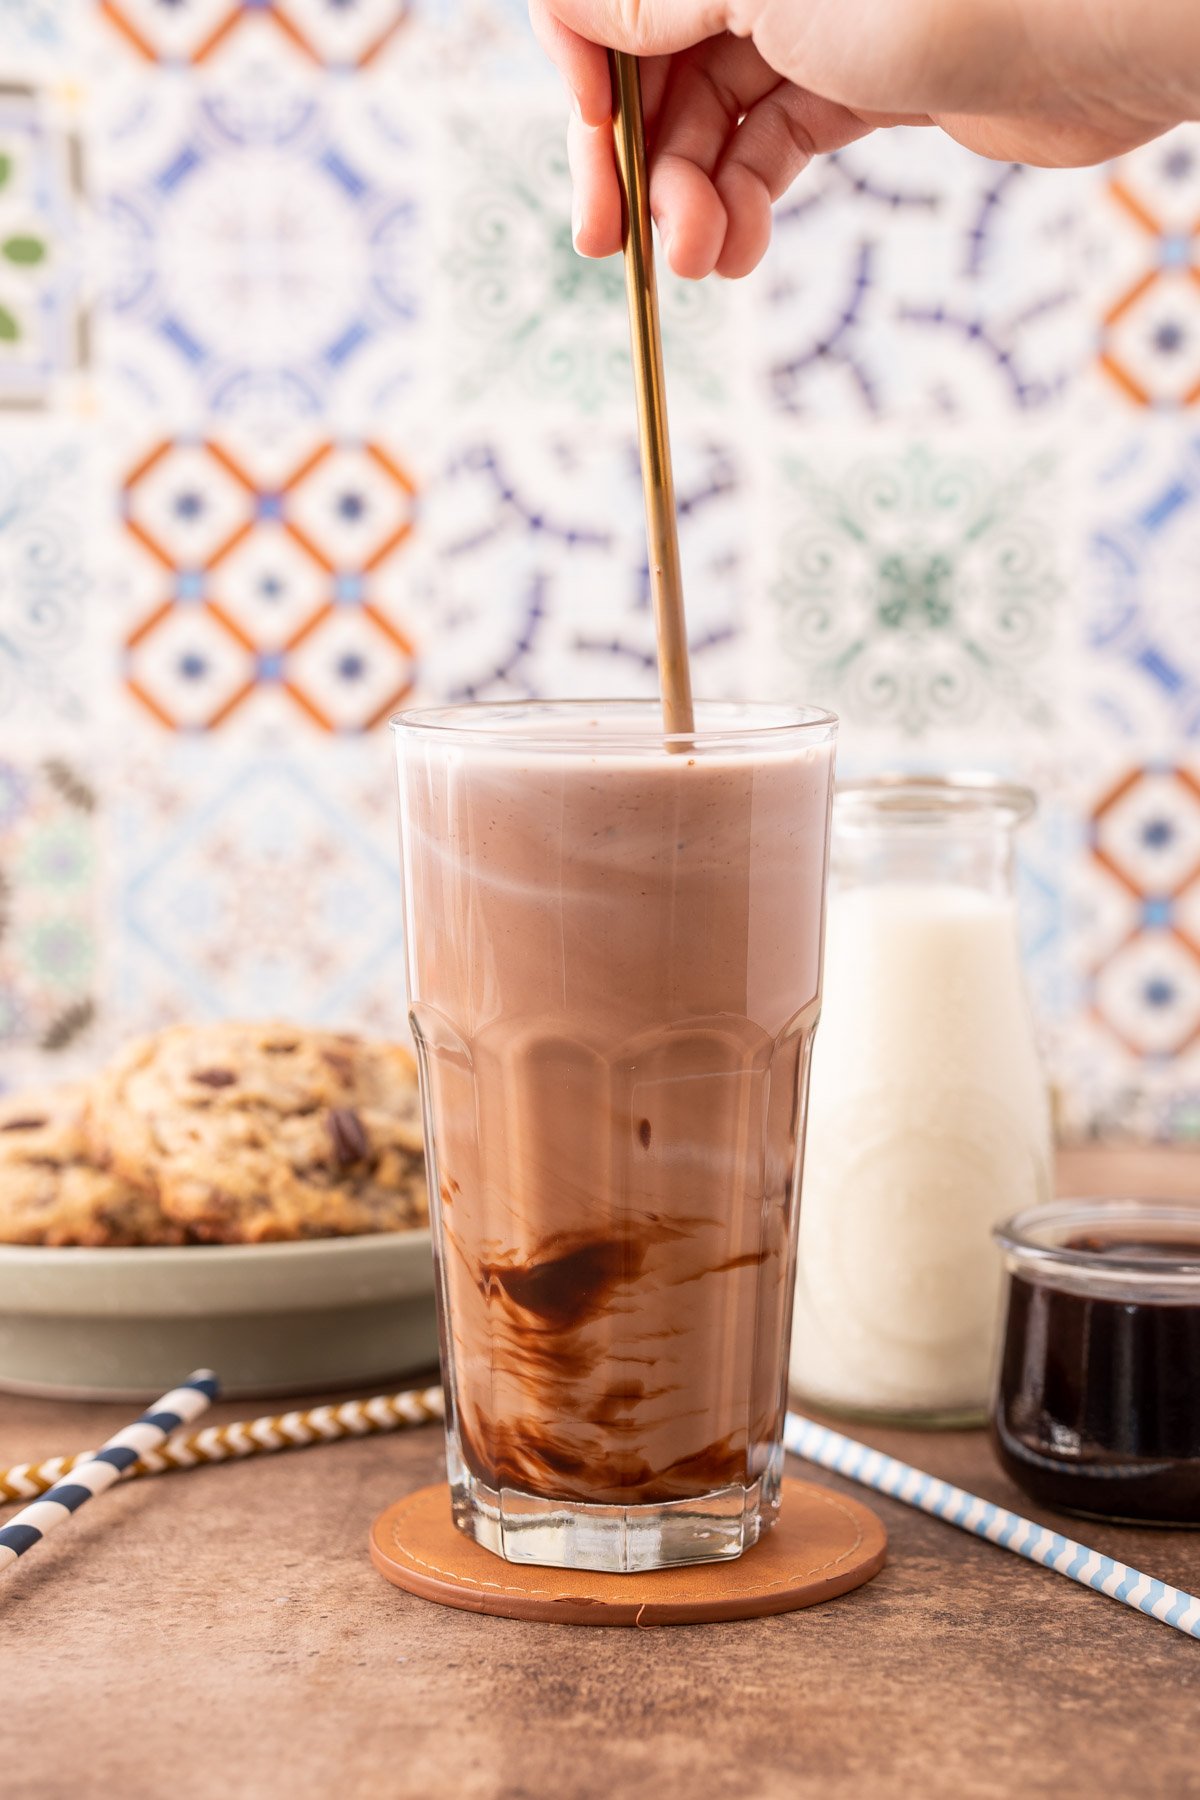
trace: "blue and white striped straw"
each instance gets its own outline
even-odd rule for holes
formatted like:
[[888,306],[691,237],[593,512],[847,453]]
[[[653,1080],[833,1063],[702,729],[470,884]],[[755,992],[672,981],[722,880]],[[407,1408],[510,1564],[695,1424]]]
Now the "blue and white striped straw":
[[109,1439],[103,1446],[0,1529],[0,1572],[4,1571],[89,1500],[109,1488],[144,1455],[158,1448],[179,1427],[194,1420],[208,1408],[220,1388],[214,1373],[202,1369],[192,1374],[180,1387],[168,1393],[137,1420]]
[[1195,1638],[1200,1638],[1200,1598],[1149,1576],[1032,1521],[804,1417],[788,1413],[783,1441],[790,1452],[936,1517],[1144,1613]]

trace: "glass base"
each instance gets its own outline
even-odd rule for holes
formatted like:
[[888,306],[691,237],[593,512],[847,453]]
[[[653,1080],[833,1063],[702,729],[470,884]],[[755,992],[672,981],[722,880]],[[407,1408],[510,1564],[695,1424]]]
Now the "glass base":
[[653,1504],[622,1506],[547,1499],[510,1488],[495,1490],[463,1469],[450,1481],[455,1525],[489,1551],[512,1563],[616,1573],[633,1573],[740,1557],[774,1521],[778,1508],[778,1480],[726,1487],[693,1499]]

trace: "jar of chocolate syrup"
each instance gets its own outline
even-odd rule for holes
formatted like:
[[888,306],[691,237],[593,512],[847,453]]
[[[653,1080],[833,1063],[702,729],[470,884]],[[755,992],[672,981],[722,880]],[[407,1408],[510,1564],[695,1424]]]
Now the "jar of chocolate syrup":
[[1030,1497],[1051,1508],[1119,1521],[1200,1526],[1200,1194],[1195,1201],[1065,1200],[1031,1208],[996,1230],[1008,1270],[1006,1314],[992,1417],[993,1443],[1004,1469]]

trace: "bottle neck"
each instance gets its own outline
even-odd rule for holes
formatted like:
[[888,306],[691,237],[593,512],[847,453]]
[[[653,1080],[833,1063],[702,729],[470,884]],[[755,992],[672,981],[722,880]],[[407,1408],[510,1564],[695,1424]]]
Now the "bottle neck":
[[875,822],[859,819],[840,828],[835,818],[832,857],[833,880],[838,889],[889,884],[959,886],[1003,898],[1013,897],[1015,880],[1014,838],[1010,825],[997,819],[949,822],[943,819],[925,827],[885,819]]

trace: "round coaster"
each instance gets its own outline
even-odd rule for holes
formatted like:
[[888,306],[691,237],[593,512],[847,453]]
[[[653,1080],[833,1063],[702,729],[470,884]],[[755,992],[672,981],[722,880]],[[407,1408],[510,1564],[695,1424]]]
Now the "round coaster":
[[637,1574],[613,1574],[517,1565],[503,1561],[455,1528],[446,1484],[423,1488],[392,1505],[375,1522],[369,1540],[375,1567],[393,1584],[443,1605],[521,1619],[579,1624],[641,1626],[727,1621],[798,1609],[836,1597],[870,1580],[885,1563],[886,1536],[882,1523],[864,1504],[808,1482],[784,1479],[780,1518],[759,1544],[737,1559]]

